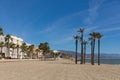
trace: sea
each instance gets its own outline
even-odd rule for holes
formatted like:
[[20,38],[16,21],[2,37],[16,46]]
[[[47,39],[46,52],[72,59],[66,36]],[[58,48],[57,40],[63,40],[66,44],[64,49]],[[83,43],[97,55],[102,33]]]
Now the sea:
[[[120,65],[120,59],[100,59],[100,63],[103,64],[116,64]],[[91,59],[86,59],[86,62],[90,63],[91,61]],[[93,61],[96,63],[99,61],[96,59]]]

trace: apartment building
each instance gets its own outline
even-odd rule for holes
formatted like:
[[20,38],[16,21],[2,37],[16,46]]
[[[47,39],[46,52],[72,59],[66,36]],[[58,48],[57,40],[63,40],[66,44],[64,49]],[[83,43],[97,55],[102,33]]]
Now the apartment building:
[[[14,49],[14,51],[11,47],[8,54],[8,50],[6,46],[4,46],[2,50],[2,53],[5,53],[5,57],[9,57],[8,56],[12,58],[17,58],[18,57],[17,54],[17,49]],[[15,36],[11,36],[10,43],[15,43],[13,44],[21,46],[23,42],[23,39]],[[0,42],[4,42],[5,44],[5,34],[4,36],[0,36]],[[21,49],[19,47],[18,52],[19,58],[21,56],[21,52],[20,54]],[[0,50],[1,50],[1,49],[0,48]]]

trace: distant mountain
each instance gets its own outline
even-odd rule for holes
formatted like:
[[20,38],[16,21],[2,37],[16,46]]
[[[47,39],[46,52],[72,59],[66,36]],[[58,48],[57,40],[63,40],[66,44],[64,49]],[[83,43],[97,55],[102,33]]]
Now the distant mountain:
[[[111,54],[101,53],[101,58],[106,59],[120,59],[120,54],[116,54],[112,53]],[[57,51],[60,51],[61,54],[68,54],[73,56],[71,57],[75,57],[75,52],[73,51],[60,50]],[[86,58],[90,58],[91,56],[91,54],[86,54]],[[80,57],[80,53],[78,53],[78,57]],[[95,58],[97,58],[97,54],[95,54]]]
[[[60,51],[61,54],[67,54],[72,55],[73,58],[75,56],[75,52],[74,51],[70,51],[62,50],[57,50]],[[78,56],[80,56],[80,53],[78,53]]]

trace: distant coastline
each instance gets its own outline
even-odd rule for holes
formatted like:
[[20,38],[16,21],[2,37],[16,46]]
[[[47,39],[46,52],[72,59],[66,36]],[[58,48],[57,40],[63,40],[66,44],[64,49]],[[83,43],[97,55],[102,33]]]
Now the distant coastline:
[[[120,64],[120,59],[101,59],[101,64]],[[90,63],[90,59],[86,59],[86,62]],[[97,63],[97,59],[95,59],[95,63]]]
[[[101,56],[101,64],[120,64],[120,54],[110,54],[102,53]],[[66,54],[71,55],[74,59],[75,55],[75,52],[73,51],[59,50],[61,54]],[[91,54],[86,54],[86,62],[90,63]],[[94,60],[96,64],[97,62],[97,54],[95,54],[95,60]],[[78,53],[78,62],[80,59],[80,53]]]

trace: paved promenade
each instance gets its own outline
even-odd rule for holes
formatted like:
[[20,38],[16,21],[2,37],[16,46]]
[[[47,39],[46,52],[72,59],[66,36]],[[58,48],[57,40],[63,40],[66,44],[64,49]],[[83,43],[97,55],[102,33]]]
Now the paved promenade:
[[120,65],[105,65],[97,66],[97,64],[94,66],[93,66],[89,64],[81,65],[79,64],[75,65],[74,62],[67,60],[59,59],[61,60],[53,61],[47,61],[31,60],[21,60],[9,62],[0,62],[0,80],[120,80]]

